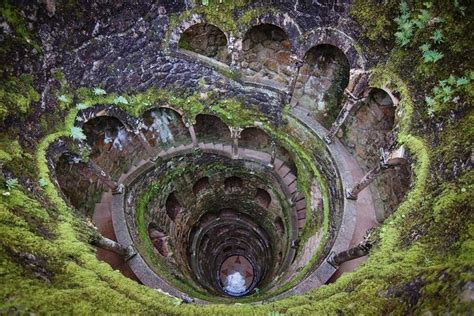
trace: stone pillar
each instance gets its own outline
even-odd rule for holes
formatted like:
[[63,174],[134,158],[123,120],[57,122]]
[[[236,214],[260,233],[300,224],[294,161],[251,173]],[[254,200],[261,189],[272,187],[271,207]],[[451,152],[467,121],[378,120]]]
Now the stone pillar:
[[367,255],[372,247],[373,243],[371,239],[373,229],[369,229],[364,237],[363,241],[362,241],[356,246],[345,251],[340,252],[337,254],[333,252],[328,259],[328,262],[333,266],[337,268],[339,266],[344,262],[359,258]]
[[129,260],[131,258],[136,255],[136,253],[132,246],[125,246],[117,242],[107,238],[103,236],[96,231],[91,238],[90,241],[91,244],[99,248],[111,251],[124,257],[125,260]]
[[232,157],[233,159],[237,159],[238,157],[238,140],[240,137],[242,130],[242,128],[236,127],[238,128],[230,127],[231,134],[232,140]]
[[194,128],[194,127],[191,121],[188,119],[183,118],[183,121],[185,125],[188,129],[192,142],[193,147],[196,148],[198,147],[198,142]]
[[290,104],[292,103],[293,96],[296,85],[299,75],[300,69],[303,65],[304,61],[300,59],[296,56],[292,56],[293,62],[294,74],[291,78],[289,83],[289,87],[287,93],[287,103]]
[[240,70],[240,66],[242,47],[242,40],[229,36],[229,39],[228,50],[231,57],[231,64],[230,66],[232,70],[236,71]]
[[381,163],[379,163],[376,167],[369,171],[355,186],[350,189],[347,189],[346,194],[346,198],[353,200],[357,199],[359,193],[365,188],[380,174],[383,169],[388,168]]
[[270,162],[268,166],[270,168],[274,168],[276,157],[276,143],[273,139],[271,142],[271,155]]
[[362,102],[368,97],[364,94],[367,92],[369,73],[363,70],[357,69],[355,70],[351,70],[349,83],[347,87],[344,92],[343,106],[337,117],[331,127],[328,133],[324,138],[327,144],[331,144],[334,137],[340,128],[344,123],[354,106],[360,102]]
[[380,162],[377,166],[368,172],[353,188],[347,189],[346,194],[346,198],[356,200],[359,193],[369,185],[383,170],[399,165],[407,163],[406,152],[404,146],[402,146],[397,149],[390,152],[386,152],[385,150],[381,149],[381,153]]

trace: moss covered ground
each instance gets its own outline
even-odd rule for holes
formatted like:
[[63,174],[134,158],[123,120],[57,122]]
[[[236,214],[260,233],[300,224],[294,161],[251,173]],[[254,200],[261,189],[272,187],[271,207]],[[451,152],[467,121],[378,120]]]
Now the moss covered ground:
[[[0,313],[55,313],[59,314],[144,313],[187,315],[233,315],[252,314],[263,315],[366,314],[445,314],[467,314],[472,311],[473,303],[466,291],[468,284],[474,280],[473,170],[468,168],[455,171],[455,161],[467,161],[471,156],[473,119],[472,98],[472,13],[467,1],[428,1],[431,20],[424,28],[414,28],[409,43],[402,47],[395,40],[400,1],[389,1],[383,6],[374,0],[355,0],[351,14],[363,31],[360,41],[361,49],[368,54],[376,53],[387,56],[378,63],[371,84],[380,87],[388,87],[398,92],[403,116],[400,126],[399,142],[405,144],[412,155],[413,185],[405,200],[379,230],[379,240],[365,264],[354,272],[343,275],[337,282],[302,295],[262,305],[241,304],[200,306],[185,304],[164,294],[137,284],[95,258],[94,251],[87,243],[89,231],[83,220],[63,201],[50,177],[45,154],[49,145],[60,137],[69,137],[72,124],[79,109],[64,101],[64,109],[69,111],[57,125],[48,127],[36,142],[24,141],[22,132],[14,128],[3,131],[0,140],[0,155],[2,170],[0,197]],[[189,104],[182,109],[192,118],[204,109],[204,103],[198,97],[182,100],[164,91],[155,91],[134,96],[124,96],[126,103],[115,94],[95,95],[92,88],[73,92],[84,107],[102,103],[120,105],[137,115],[156,102],[163,100],[170,103]],[[21,120],[38,100],[37,94],[29,87],[31,79],[15,79],[15,85],[26,83],[25,87],[14,91],[15,96],[7,96],[18,108],[17,112],[9,105],[7,115]],[[445,55],[440,61],[426,63],[419,47],[428,42],[439,27],[444,35],[441,43],[431,43],[432,48]],[[409,18],[414,20],[427,6],[421,1],[412,1],[409,7]],[[20,22],[15,22],[17,38],[30,39],[30,35],[24,32]],[[235,125],[244,124],[248,118],[235,114],[235,119],[228,113]],[[450,75],[468,80],[467,84],[448,83]],[[8,181],[12,176],[19,179],[18,185]],[[433,97],[438,102],[432,105],[427,97]],[[9,16],[17,18],[15,14],[8,12]],[[443,90],[449,84],[452,88]]]

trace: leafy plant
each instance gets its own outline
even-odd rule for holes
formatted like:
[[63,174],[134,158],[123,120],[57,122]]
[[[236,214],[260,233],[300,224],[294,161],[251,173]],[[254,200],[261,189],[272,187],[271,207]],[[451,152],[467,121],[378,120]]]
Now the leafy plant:
[[38,182],[39,186],[43,188],[47,186],[48,182],[43,178],[40,178]]
[[432,39],[435,44],[439,44],[443,42],[443,35],[442,30],[436,30],[430,38]]
[[18,180],[16,178],[12,178],[7,180],[6,181],[6,186],[8,190],[9,191],[10,191],[18,186]]
[[70,136],[75,140],[84,140],[87,138],[85,134],[84,135],[83,130],[82,128],[73,126],[70,130]]
[[116,104],[127,104],[129,103],[127,99],[125,97],[121,96],[118,96],[114,98],[113,103]]
[[60,95],[58,98],[58,99],[60,102],[69,103],[70,101],[66,95]]
[[423,52],[423,61],[426,63],[435,63],[444,57],[444,54],[436,50],[431,50],[429,49]]
[[108,93],[104,90],[100,88],[94,88],[93,91],[94,95],[104,95]]
[[462,77],[457,78],[453,75],[451,75],[446,79],[440,80],[438,85],[433,88],[431,95],[425,97],[425,101],[428,108],[427,110],[429,115],[434,115],[434,113],[442,109],[442,105],[452,101],[455,99],[454,96],[464,86],[470,83],[474,79],[469,77],[470,78]]

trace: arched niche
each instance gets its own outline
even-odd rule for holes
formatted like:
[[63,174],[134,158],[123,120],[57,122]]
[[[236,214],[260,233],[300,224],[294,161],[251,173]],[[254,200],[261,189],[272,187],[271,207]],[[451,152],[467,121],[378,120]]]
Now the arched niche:
[[258,188],[255,195],[255,200],[260,206],[264,208],[268,208],[270,206],[271,202],[271,197],[269,193],[266,190]]
[[275,228],[278,234],[278,235],[282,236],[283,235],[285,230],[282,218],[278,216],[278,217],[275,218],[274,223]]
[[[369,93],[366,102],[361,104],[354,113],[349,116],[343,129],[343,141],[355,157],[363,169],[367,171],[377,166],[380,162],[380,149],[383,148],[387,149],[392,146],[395,141],[393,131],[396,124],[396,107],[392,98],[391,94],[382,89],[376,88],[372,88]],[[374,182],[372,196],[375,206],[377,220],[381,222],[392,213],[403,199],[410,186],[410,171],[408,165],[401,165],[394,168],[390,168],[384,171]]]
[[242,45],[242,59],[241,66],[244,73],[255,82],[266,84],[280,88],[284,88],[289,84],[292,73],[291,60],[291,43],[285,31],[279,27],[271,24],[261,24],[251,28],[245,35]]
[[153,246],[155,251],[160,255],[164,257],[168,257],[170,256],[170,252],[167,240],[167,235],[160,229],[158,227],[155,223],[150,223],[148,226],[148,235],[151,242]]
[[196,122],[194,127],[198,141],[204,143],[209,142],[230,144],[232,140],[229,127],[217,116],[204,114],[200,114],[196,116]]
[[242,178],[236,176],[232,176],[227,178],[224,180],[224,189],[227,191],[237,191],[243,189],[243,182]]
[[178,47],[179,49],[191,51],[204,56],[212,58],[224,63],[230,63],[230,55],[228,54],[226,34],[217,27],[211,24],[205,23],[198,23],[190,27],[183,32],[178,43]]
[[349,81],[350,71],[350,67],[349,62],[344,52],[335,46],[327,44],[322,44],[311,48],[304,57],[303,64],[300,68],[294,91],[294,97],[300,105],[312,111],[318,120],[323,123],[326,127],[330,126],[337,116],[342,106],[344,91]]
[[189,144],[192,142],[188,127],[184,123],[181,114],[171,108],[163,107],[156,108],[153,108],[145,112],[142,117],[144,125],[142,129],[144,135],[151,146],[161,149],[165,149],[173,146],[176,147],[182,144]]
[[146,157],[146,152],[144,147],[137,136],[129,131],[127,129],[121,121],[114,117],[108,116],[98,116],[89,120],[82,126],[84,134],[86,135],[86,142],[90,145],[91,149],[90,158],[113,178],[118,178],[124,172],[134,163],[142,159],[142,157]]
[[87,165],[82,162],[74,162],[71,154],[66,152],[59,157],[55,166],[55,175],[61,191],[68,201],[73,206],[82,214],[92,217],[91,211],[94,210],[95,204],[99,201],[93,200],[97,193],[104,189],[96,175],[87,171]]
[[393,130],[395,121],[395,106],[389,94],[382,89],[372,88],[369,94],[366,102],[361,104],[348,118],[343,128],[344,134],[344,141],[356,156],[360,164],[367,169],[375,167],[379,162],[380,148],[384,148],[389,147],[391,131]]
[[272,141],[270,136],[266,132],[261,129],[257,127],[250,127],[242,130],[239,141],[239,146],[243,148],[247,148],[265,152],[270,153],[271,151],[271,143]]
[[193,185],[193,194],[197,196],[197,195],[201,194],[208,189],[210,185],[209,179],[208,177],[204,177],[200,179]]
[[166,206],[166,212],[169,218],[174,222],[182,210],[182,206],[177,197],[176,196],[175,192],[172,192],[167,198],[165,208]]

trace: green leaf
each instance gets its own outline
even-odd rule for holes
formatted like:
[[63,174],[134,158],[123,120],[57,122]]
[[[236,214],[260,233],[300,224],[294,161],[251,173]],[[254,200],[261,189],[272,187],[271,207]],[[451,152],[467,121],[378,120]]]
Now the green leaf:
[[431,46],[430,44],[426,43],[422,45],[418,48],[423,52],[427,52],[426,51],[430,50]]
[[69,101],[68,97],[65,95],[60,95],[58,98],[59,101],[61,102],[68,103]]
[[443,35],[441,30],[436,30],[430,38],[432,39],[435,44],[439,44],[443,42]]
[[40,178],[38,182],[40,187],[42,187],[42,188],[46,187],[48,183],[44,178]]
[[125,97],[121,96],[118,96],[114,98],[113,103],[116,104],[127,104],[129,103],[127,99]]
[[459,77],[461,78],[458,78],[456,82],[456,86],[460,86],[465,85],[469,83],[469,80],[464,77]]
[[10,191],[18,186],[18,180],[16,178],[12,178],[7,180],[6,181],[6,186],[8,190],[9,191]]
[[428,50],[423,53],[423,59],[425,63],[434,63],[438,61],[444,57],[444,54],[438,51],[434,50]]
[[83,133],[83,129],[79,127],[71,127],[70,134],[71,137],[75,140],[84,140],[87,138],[85,134]]
[[453,85],[457,84],[456,83],[456,78],[452,75],[450,75],[447,80],[448,84]]
[[108,93],[104,90],[100,88],[94,88],[93,93],[96,95],[104,95]]
[[425,99],[425,101],[429,107],[430,107],[434,106],[436,102],[435,99],[429,96],[426,96]]

